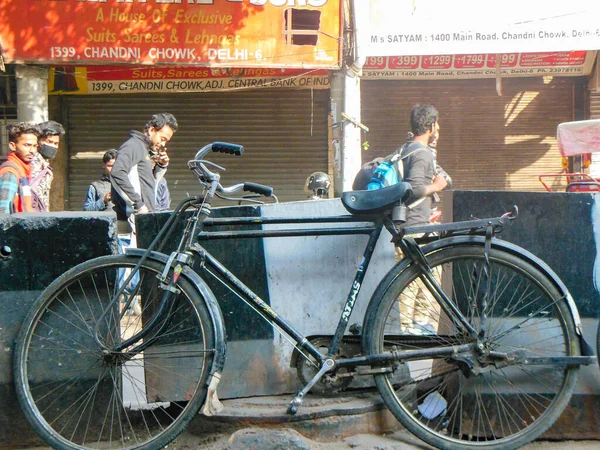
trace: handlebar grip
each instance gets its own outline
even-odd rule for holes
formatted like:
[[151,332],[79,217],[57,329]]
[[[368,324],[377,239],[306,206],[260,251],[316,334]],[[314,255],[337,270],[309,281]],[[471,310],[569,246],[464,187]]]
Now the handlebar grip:
[[212,143],[212,152],[218,152],[222,153],[233,154],[237,156],[241,156],[243,154],[244,148],[242,145],[235,144],[223,142],[216,142]]
[[273,188],[268,186],[258,184],[256,183],[246,182],[245,181],[243,190],[253,192],[262,195],[266,197],[269,197],[273,195]]

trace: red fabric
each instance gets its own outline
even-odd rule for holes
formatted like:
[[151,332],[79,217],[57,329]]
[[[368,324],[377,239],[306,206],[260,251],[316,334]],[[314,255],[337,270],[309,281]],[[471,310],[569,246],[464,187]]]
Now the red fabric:
[[[18,173],[16,173],[14,168],[9,166],[5,166],[0,170],[0,174],[9,171],[17,177],[17,183],[20,187],[22,177],[26,176],[28,180],[30,179],[32,168],[31,164],[26,164],[12,151],[8,156],[6,162],[10,162],[18,168]],[[19,189],[18,189],[13,201],[14,209],[15,212],[28,212],[32,211],[31,204],[31,197],[21,198]]]
[[23,173],[29,179],[31,176],[32,168],[31,164],[27,164],[22,161],[16,154],[15,152],[11,152],[8,156],[7,160],[10,161],[19,167],[22,174]]

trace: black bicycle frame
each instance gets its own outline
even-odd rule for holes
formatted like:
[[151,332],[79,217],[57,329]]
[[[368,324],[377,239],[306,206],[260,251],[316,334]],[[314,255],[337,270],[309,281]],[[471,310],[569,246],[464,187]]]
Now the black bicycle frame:
[[[397,232],[392,221],[383,213],[376,216],[357,216],[353,215],[324,217],[276,218],[205,218],[202,222],[202,230],[196,236],[197,241],[224,239],[288,237],[351,235],[369,235],[361,263],[360,263],[344,305],[328,354],[324,355],[249,288],[196,241],[190,250],[201,258],[202,268],[238,296],[270,323],[275,325],[296,342],[296,349],[300,351],[305,350],[320,363],[335,356],[346,330],[377,242],[384,227],[391,233],[393,242],[401,248],[406,258],[410,259],[421,267],[421,277],[443,309],[453,318],[456,324],[475,337],[477,332],[463,315],[456,308],[430,272],[426,257],[421,253],[417,244],[409,239],[403,239],[404,233]],[[404,360],[419,359],[425,355],[434,358],[442,358],[450,356],[458,351],[465,351],[469,346],[449,346],[434,349],[423,349],[364,356],[336,361],[337,367],[348,367],[360,365],[381,365],[400,359]],[[445,224],[436,224],[404,229],[405,233],[431,233],[431,238],[421,238],[427,241],[441,238],[433,233],[444,233],[448,236],[463,233],[472,233],[476,230],[501,228],[509,218],[492,218]],[[318,224],[327,223],[333,224],[354,223],[354,227],[298,228],[266,230],[205,231],[206,227],[219,226]]]
[[299,333],[248,287],[199,244],[193,246],[192,251],[198,254],[203,262],[202,267],[213,276],[255,310],[270,323],[275,325],[295,341],[298,351],[305,350],[319,362],[335,355],[348,325],[355,303],[384,224],[381,220],[377,223],[354,216],[335,216],[331,217],[276,218],[208,218],[203,221],[204,227],[230,225],[258,225],[281,224],[354,223],[358,225],[353,227],[299,228],[276,230],[203,231],[196,236],[198,240],[253,238],[355,235],[369,235],[367,244],[340,317],[328,355],[322,355],[316,347],[309,342],[307,338]]

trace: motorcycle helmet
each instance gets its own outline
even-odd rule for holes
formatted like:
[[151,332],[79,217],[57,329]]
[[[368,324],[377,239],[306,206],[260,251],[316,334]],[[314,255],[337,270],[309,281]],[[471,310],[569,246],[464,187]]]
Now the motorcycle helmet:
[[320,198],[327,198],[329,189],[331,185],[331,181],[329,175],[323,172],[313,172],[307,179],[306,183],[305,190],[312,193],[316,196]]

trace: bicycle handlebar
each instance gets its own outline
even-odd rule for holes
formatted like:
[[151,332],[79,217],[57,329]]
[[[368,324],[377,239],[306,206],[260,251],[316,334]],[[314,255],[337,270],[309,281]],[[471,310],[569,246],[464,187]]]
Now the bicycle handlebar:
[[209,151],[231,154],[237,156],[241,156],[245,148],[241,145],[224,142],[213,142],[202,147],[196,154],[193,160],[188,162],[188,166],[203,180],[217,182],[216,191],[226,194],[231,194],[241,190],[255,193],[267,197],[274,197],[273,192],[273,188],[268,186],[250,182],[246,182],[242,184],[237,184],[229,187],[225,187],[218,183],[219,175],[212,172],[206,167],[206,164],[210,165],[222,170],[226,169],[203,159]]
[[241,145],[223,142],[213,142],[202,147],[195,155],[194,160],[202,160],[207,153],[211,151],[215,152],[231,154],[238,156],[242,156],[244,149],[245,148]]
[[259,194],[266,197],[271,197],[273,194],[273,188],[268,186],[250,182],[246,182],[245,181],[243,190]]

